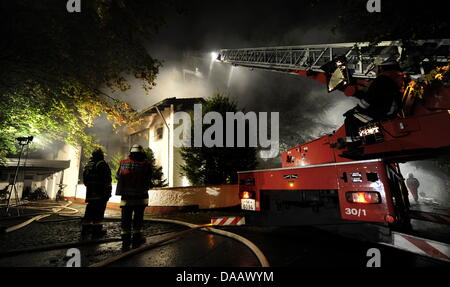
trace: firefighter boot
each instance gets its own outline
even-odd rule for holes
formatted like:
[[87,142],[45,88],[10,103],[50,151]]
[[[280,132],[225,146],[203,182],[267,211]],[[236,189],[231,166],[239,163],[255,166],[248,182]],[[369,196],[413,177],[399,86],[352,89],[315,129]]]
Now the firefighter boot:
[[92,231],[92,225],[90,224],[82,224],[81,235],[82,239],[86,239],[88,236]]
[[94,224],[92,228],[92,237],[94,238],[98,238],[102,237],[106,235],[106,230],[103,230],[103,225],[101,224]]
[[131,243],[131,234],[129,233],[123,233],[121,234],[122,244],[122,250],[127,251],[125,250],[129,250]]
[[142,232],[135,232],[137,233],[133,233],[132,246],[134,248],[136,248],[140,246],[146,242],[146,240],[143,236]]

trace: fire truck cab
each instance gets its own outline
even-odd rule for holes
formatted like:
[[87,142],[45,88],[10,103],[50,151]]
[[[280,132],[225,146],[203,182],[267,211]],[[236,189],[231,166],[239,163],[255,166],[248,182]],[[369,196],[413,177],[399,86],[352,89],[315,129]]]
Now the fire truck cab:
[[278,225],[327,224],[343,222],[343,220],[377,222],[391,224],[402,222],[408,203],[407,199],[408,193],[400,175],[395,165],[391,165],[379,159],[351,162],[317,164],[300,167],[286,167],[277,169],[246,171],[239,173],[239,185],[242,210],[250,211],[246,216],[249,223],[268,225]]

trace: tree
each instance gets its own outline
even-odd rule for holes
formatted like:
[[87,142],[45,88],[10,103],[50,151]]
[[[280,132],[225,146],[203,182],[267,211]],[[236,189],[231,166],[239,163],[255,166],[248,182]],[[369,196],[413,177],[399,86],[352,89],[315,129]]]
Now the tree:
[[[244,170],[254,169],[256,165],[256,148],[250,147],[182,147],[181,153],[184,163],[181,167],[183,173],[190,181],[194,185],[223,184],[231,184],[237,182],[237,171]],[[202,111],[203,115],[211,111],[219,112],[225,120],[225,112],[237,112],[237,105],[227,97],[219,94],[216,94],[202,105]],[[203,124],[203,132],[211,125]],[[225,131],[226,127],[224,122],[223,131]],[[226,142],[226,135],[224,135],[224,142]],[[246,132],[249,132],[247,127]]]
[[122,160],[126,157],[124,154],[120,153],[116,153],[111,157],[110,161],[112,181],[113,183],[117,183],[116,173],[119,168],[121,160]]
[[[162,167],[157,166],[153,151],[148,147],[143,149],[146,155],[147,159],[150,163],[152,168],[151,169],[151,179],[152,187],[163,187],[167,186],[166,180],[163,178],[163,174]],[[126,155],[119,153],[117,153],[112,156],[110,161],[111,165],[112,173],[112,179],[115,184],[117,181],[116,177],[116,173],[119,168],[121,160],[126,159]]]
[[166,180],[163,177],[162,167],[161,166],[157,166],[153,151],[149,148],[148,147],[144,149],[147,159],[150,163],[152,168],[151,171],[151,177],[152,187],[162,187],[167,186]]
[[82,13],[69,13],[66,9],[66,1],[54,0],[17,0],[0,2],[0,30],[2,37],[0,45],[0,158],[16,153],[15,138],[21,135],[42,135],[47,138],[59,140],[75,145],[82,145],[84,151],[88,154],[98,145],[91,136],[85,133],[85,129],[93,125],[93,119],[105,112],[115,126],[121,125],[130,118],[134,111],[127,103],[112,98],[100,90],[104,86],[114,89],[126,90],[130,87],[126,78],[136,78],[142,80],[144,88],[150,89],[153,85],[161,63],[150,56],[145,49],[145,41],[153,35],[163,23],[164,12],[171,6],[162,1],[138,0],[134,1],[116,0],[98,0],[82,1]]

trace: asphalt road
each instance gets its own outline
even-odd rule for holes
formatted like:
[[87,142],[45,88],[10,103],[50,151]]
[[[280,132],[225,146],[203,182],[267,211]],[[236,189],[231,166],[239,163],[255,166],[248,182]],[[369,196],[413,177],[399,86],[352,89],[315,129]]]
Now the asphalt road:
[[[381,267],[391,268],[406,267],[450,267],[448,263],[409,253],[385,246],[347,238],[332,232],[309,226],[297,227],[263,227],[241,226],[239,227],[220,227],[226,230],[241,235],[256,244],[266,256],[271,266],[276,267],[312,268],[365,268],[368,261],[367,251],[372,248],[378,248],[381,256]],[[134,256],[117,262],[111,265],[131,267],[139,266],[154,267],[245,267],[260,266],[256,256],[243,244],[233,239],[201,231],[193,231],[180,238],[173,240]],[[68,220],[55,215],[41,223],[35,222],[22,229],[6,234],[0,235],[0,253],[15,250],[80,241],[81,220],[76,218]],[[28,252],[13,256],[0,256],[0,267],[64,267],[69,259],[66,255],[67,248],[55,250],[38,252]],[[87,266],[121,253],[121,241],[79,247],[81,252],[82,266]],[[144,226],[148,244],[172,234],[189,228],[179,225],[147,221]],[[120,221],[111,219],[104,224],[107,231],[105,238],[120,238]],[[118,216],[117,211],[108,210],[107,216]],[[196,215],[190,214],[188,218],[192,219]],[[205,215],[199,215],[204,220]],[[355,225],[355,231],[359,226]]]

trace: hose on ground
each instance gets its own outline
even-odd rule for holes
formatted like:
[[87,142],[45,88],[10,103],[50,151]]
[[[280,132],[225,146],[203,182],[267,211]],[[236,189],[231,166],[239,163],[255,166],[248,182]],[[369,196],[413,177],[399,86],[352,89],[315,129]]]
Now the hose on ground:
[[[108,265],[118,260],[138,253],[160,244],[181,236],[193,230],[200,230],[217,234],[237,240],[247,246],[255,255],[259,261],[262,267],[271,267],[267,259],[260,249],[253,243],[247,239],[234,233],[210,227],[210,224],[204,225],[198,225],[177,220],[167,219],[146,219],[150,221],[171,223],[190,227],[192,229],[180,232],[162,240],[149,244],[144,245],[140,247],[121,254],[90,266],[91,267],[99,267]],[[76,209],[67,207],[73,203],[69,201],[65,206],[52,206],[41,208],[46,210],[50,209],[53,211],[38,215],[20,224],[6,228],[3,232],[8,233],[24,227],[28,225],[34,221],[38,221],[53,214],[65,215],[70,217],[74,214],[80,212]],[[60,213],[65,209],[69,209],[73,212]],[[121,219],[112,217],[107,219]]]
[[102,261],[91,265],[88,267],[104,267],[111,264],[112,263],[139,253],[166,242],[180,237],[197,229],[203,228],[205,226],[198,226],[196,227],[182,231],[167,237],[161,240],[148,244],[143,245],[139,247],[120,254],[116,256],[110,257],[105,260]]
[[83,219],[83,217],[77,216],[71,216],[71,218],[67,218],[51,220],[42,220],[44,221],[40,220],[36,222],[40,223],[53,223],[62,222],[78,220]]
[[190,223],[177,220],[167,219],[145,219],[149,221],[170,223],[175,224],[187,226],[191,228],[191,229],[179,232],[167,238],[148,244],[144,245],[140,247],[126,252],[89,266],[90,267],[104,267],[112,263],[122,259],[139,253],[161,244],[163,243],[182,236],[194,230],[198,230],[215,233],[220,235],[234,239],[242,243],[248,247],[255,255],[260,263],[262,267],[271,267],[267,259],[260,249],[253,243],[247,239],[241,236],[227,231],[211,228],[211,224],[202,225],[198,225]]
[[[102,244],[106,243],[122,241],[122,238],[105,238],[103,239],[95,239],[75,242],[61,243],[52,244],[43,246],[29,248],[13,250],[0,253],[0,258],[7,257],[15,256],[26,253],[27,254],[34,252],[50,251],[53,250],[85,246],[95,244]],[[166,231],[162,232],[153,234],[148,237],[158,236],[170,233],[177,232],[175,231]]]
[[[262,267],[271,267],[267,259],[261,250],[253,243],[249,240],[241,236],[234,233],[214,228],[210,227],[205,227],[199,230],[201,230],[214,233],[234,239],[242,243],[248,247],[255,255],[258,259]],[[184,225],[192,228],[196,228],[200,225],[193,224],[177,220],[167,219],[147,219],[151,221],[161,222],[165,222]]]
[[[77,210],[69,207],[67,207],[73,203],[69,201],[66,205],[56,207],[52,205],[52,210],[47,213],[42,213],[44,214],[37,215],[19,224],[9,227],[5,228],[4,233],[8,233],[22,228],[26,226],[35,221],[38,221],[44,218],[51,216],[51,215],[60,213],[62,210],[67,209],[71,209],[74,211],[76,210],[76,214],[79,211]],[[70,213],[71,214],[75,214],[75,212],[74,212]]]

